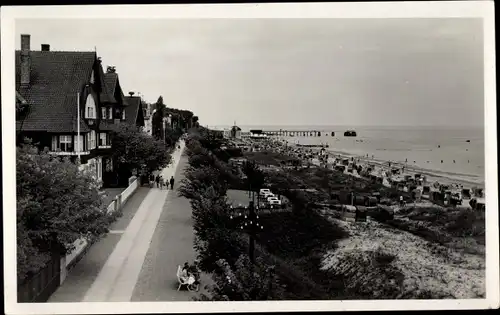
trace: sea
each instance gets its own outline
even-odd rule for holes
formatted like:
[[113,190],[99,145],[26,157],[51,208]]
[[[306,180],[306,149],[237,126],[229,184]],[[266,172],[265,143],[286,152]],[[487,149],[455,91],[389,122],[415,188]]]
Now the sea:
[[[453,177],[480,184],[484,184],[485,178],[485,132],[483,127],[441,127],[357,126],[340,127],[338,126],[239,126],[244,132],[253,129],[268,130],[321,131],[321,136],[292,136],[282,138],[293,144],[302,144],[329,145],[328,151],[347,154],[352,156],[367,157],[377,160],[390,161],[405,164],[409,167],[413,167],[431,171],[441,176]],[[344,130],[356,130],[357,137],[344,137]],[[222,129],[228,128],[232,126],[208,126],[214,129]],[[334,136],[330,135],[333,130]]]

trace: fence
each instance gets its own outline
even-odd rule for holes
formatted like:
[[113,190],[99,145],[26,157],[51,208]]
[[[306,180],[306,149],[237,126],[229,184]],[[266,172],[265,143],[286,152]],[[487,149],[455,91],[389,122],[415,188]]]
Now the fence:
[[37,303],[46,302],[51,295],[56,291],[60,284],[60,269],[61,257],[55,253],[51,258],[51,259],[43,269],[23,282],[18,284],[17,297],[19,303],[33,302]]
[[136,191],[139,186],[139,178],[132,176],[129,180],[129,186],[120,194],[115,197],[115,200],[110,203],[107,209],[108,214],[119,210],[124,206],[126,202],[130,197]]
[[125,204],[129,197],[135,192],[139,185],[138,184],[138,180],[140,180],[136,177],[134,176],[129,179],[129,186],[120,194],[121,198],[122,204]]

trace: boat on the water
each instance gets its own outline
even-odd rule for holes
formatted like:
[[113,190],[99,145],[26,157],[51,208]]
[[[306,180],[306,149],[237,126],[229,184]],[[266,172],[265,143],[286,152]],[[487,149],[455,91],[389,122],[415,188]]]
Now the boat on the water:
[[357,135],[356,131],[352,130],[348,130],[344,132],[344,136],[347,137],[356,137]]

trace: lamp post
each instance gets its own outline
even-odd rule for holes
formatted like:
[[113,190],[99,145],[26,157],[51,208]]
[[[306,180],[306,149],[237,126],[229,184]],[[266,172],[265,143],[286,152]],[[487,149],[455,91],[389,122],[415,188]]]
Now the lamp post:
[[[255,236],[257,232],[263,230],[263,226],[258,222],[259,218],[255,211],[259,208],[255,206],[253,201],[250,202],[248,207],[243,207],[244,212],[238,211],[235,215],[231,215],[230,219],[240,221],[238,226],[240,230],[246,230],[249,236],[249,255],[252,265],[255,261],[254,255],[255,243]],[[246,212],[248,208],[248,215]],[[232,205],[231,207],[232,211],[233,209]]]

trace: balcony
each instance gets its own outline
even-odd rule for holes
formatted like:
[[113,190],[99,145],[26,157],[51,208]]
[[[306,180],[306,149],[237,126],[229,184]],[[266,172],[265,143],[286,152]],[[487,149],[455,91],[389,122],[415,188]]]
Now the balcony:
[[85,155],[89,155],[90,153],[90,151],[83,151],[77,152],[71,151],[73,152],[67,151],[49,151],[49,154],[60,156],[72,156]]

